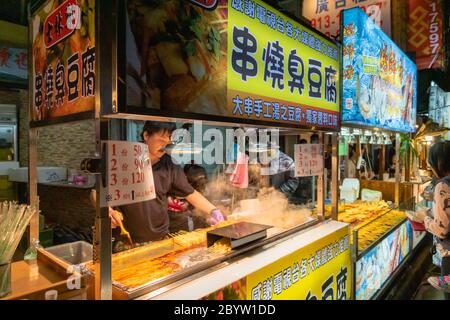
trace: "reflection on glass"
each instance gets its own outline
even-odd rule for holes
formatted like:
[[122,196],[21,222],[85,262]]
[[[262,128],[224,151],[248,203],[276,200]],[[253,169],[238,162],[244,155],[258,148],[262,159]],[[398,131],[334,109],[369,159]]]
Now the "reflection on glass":
[[0,125],[0,161],[13,161],[14,159],[14,126],[10,125]]

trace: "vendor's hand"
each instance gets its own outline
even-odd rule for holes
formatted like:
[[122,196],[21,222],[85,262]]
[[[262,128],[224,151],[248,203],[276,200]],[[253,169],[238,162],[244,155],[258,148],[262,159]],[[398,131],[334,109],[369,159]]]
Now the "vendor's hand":
[[119,211],[115,210],[110,207],[109,208],[109,216],[111,219],[111,226],[113,229],[117,227],[123,219],[123,215]]
[[415,217],[417,221],[423,223],[425,219],[426,215],[427,217],[428,208],[421,208],[417,210],[415,214]]
[[219,209],[216,209],[212,211],[210,216],[207,220],[208,223],[212,226],[213,226],[225,220],[225,218]]

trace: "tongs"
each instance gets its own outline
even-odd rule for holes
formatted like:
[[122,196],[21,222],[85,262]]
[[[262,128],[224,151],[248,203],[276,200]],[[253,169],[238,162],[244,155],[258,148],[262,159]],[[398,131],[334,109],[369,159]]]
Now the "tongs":
[[130,234],[125,228],[122,221],[123,220],[119,220],[120,234],[121,237],[126,237],[130,245],[133,245],[133,242],[131,238]]

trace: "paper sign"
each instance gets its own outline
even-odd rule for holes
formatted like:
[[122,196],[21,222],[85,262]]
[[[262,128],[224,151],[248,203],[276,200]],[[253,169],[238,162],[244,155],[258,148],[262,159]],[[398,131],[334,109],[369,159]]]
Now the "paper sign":
[[295,177],[310,176],[317,176],[323,174],[323,145],[315,144],[298,144],[294,146],[295,148]]
[[107,147],[107,176],[102,187],[104,191],[104,195],[101,200],[101,207],[112,206],[116,206],[145,201],[156,198],[152,169],[151,162],[148,153],[148,148],[146,144],[123,141],[106,141]]

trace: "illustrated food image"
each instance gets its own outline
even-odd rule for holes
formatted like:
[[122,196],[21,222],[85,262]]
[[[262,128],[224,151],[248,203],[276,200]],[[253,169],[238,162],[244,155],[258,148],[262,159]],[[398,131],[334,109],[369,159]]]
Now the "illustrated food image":
[[220,1],[215,10],[207,10],[188,1],[176,0],[159,1],[155,0],[137,0],[128,2],[128,16],[131,34],[127,36],[132,45],[128,47],[130,57],[138,56],[140,61],[128,61],[127,71],[128,75],[137,87],[129,87],[128,99],[132,99],[144,92],[145,102],[132,100],[131,104],[142,105],[153,108],[174,110],[188,112],[203,110],[213,114],[224,114],[226,95],[227,15],[227,8],[226,1]]

